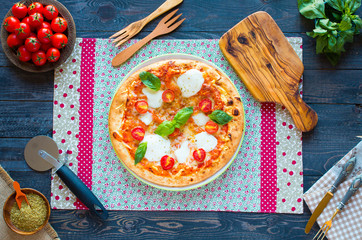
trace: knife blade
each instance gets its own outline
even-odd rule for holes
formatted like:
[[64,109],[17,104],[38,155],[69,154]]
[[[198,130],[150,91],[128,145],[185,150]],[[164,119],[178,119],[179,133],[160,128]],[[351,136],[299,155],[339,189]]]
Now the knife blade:
[[356,163],[356,158],[357,157],[353,156],[345,163],[342,170],[331,187],[319,203],[309,220],[305,228],[305,233],[309,233],[312,227],[316,220],[323,211],[324,209],[332,198],[334,193],[336,192],[338,187],[352,171]]

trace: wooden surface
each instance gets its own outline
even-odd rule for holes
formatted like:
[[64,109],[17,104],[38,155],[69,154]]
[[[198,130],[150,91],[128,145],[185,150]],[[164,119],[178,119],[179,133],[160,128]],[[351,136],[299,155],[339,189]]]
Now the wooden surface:
[[221,37],[219,41],[219,45],[222,52],[255,99],[261,102],[273,102],[278,103],[286,107],[290,113],[297,128],[303,132],[311,131],[316,125],[318,121],[318,117],[315,111],[308,106],[301,98],[297,91],[304,67],[302,62],[283,33],[269,14],[264,11],[259,11],[248,16],[234,26]]
[[[303,37],[304,88],[304,100],[318,113],[319,121],[315,129],[311,132],[303,134],[304,189],[306,190],[326,172],[337,161],[359,142],[357,135],[362,135],[361,117],[362,107],[362,36],[356,36],[353,45],[347,45],[348,52],[344,54],[341,63],[333,68],[324,57],[315,54],[315,41],[305,35],[306,30],[311,32],[314,22],[299,16],[296,0],[250,0],[238,1],[232,0],[194,1],[186,0],[179,6],[180,10],[187,19],[176,31],[162,37],[169,39],[189,39],[212,38],[219,39],[224,33],[251,13],[262,10],[268,12],[275,20],[285,35]],[[54,210],[51,215],[50,222],[62,239],[98,239],[279,239],[311,239],[318,229],[315,225],[308,236],[303,231],[310,215],[309,209],[305,206],[304,215],[235,213],[225,212],[163,212],[117,211],[110,212],[110,217],[105,223],[92,216],[86,211]],[[50,198],[50,173],[35,173],[26,165],[23,155],[24,148],[29,139],[37,135],[52,135],[53,72],[39,74],[24,72],[9,62],[1,49],[0,54],[0,163],[21,186],[35,188]],[[131,1],[125,0],[112,1],[106,0],[91,1],[87,0],[69,1],[62,1],[72,14],[76,24],[78,37],[98,37],[105,38],[131,23],[145,17],[165,1],[161,0],[146,1],[140,0]],[[151,22],[136,37],[143,38],[153,30],[162,16]],[[11,1],[1,0],[0,16],[4,16],[12,5]],[[362,10],[357,11],[362,16]]]

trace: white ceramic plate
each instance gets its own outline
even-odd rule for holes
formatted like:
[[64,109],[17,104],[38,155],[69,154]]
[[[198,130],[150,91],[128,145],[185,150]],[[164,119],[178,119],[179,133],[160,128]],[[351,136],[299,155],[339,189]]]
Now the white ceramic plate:
[[[236,157],[239,151],[243,141],[245,130],[244,128],[242,137],[238,147],[233,156],[226,165],[213,175],[203,181],[196,184],[191,185],[182,187],[170,187],[164,186],[149,182],[149,181],[137,175],[124,164],[120,158],[119,158],[121,162],[128,171],[134,176],[141,181],[153,187],[165,190],[174,191],[183,191],[192,189],[200,187],[205,185],[216,179],[218,177],[230,166]],[[136,71],[146,66],[160,61],[167,60],[183,59],[188,60],[194,60],[199,61],[212,66],[217,69],[221,72],[226,76],[227,76],[221,69],[208,61],[204,59],[192,55],[182,54],[168,54],[164,55],[161,55],[145,61],[139,64],[124,77],[124,80],[128,78],[132,74]],[[116,93],[123,82],[123,79],[115,92]],[[244,116],[245,116],[244,107],[243,112]],[[244,125],[245,127],[245,118],[244,119]],[[113,102],[114,95],[112,99]]]

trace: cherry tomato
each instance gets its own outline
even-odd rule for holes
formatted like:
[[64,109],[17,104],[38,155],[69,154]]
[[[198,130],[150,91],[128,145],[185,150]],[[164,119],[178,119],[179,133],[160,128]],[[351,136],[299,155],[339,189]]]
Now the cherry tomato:
[[27,15],[27,17],[23,18],[21,22],[23,23],[27,23],[30,27],[30,30],[33,31],[36,29],[30,24],[30,19]]
[[12,16],[6,18],[3,24],[4,28],[9,32],[14,32],[15,30],[15,29],[19,28],[20,20]]
[[43,21],[42,25],[39,27],[38,26],[38,30],[42,28],[46,28],[51,30],[51,26],[49,22]]
[[58,10],[55,6],[51,5],[46,5],[48,6],[44,7],[43,14],[46,19],[51,20],[52,20],[58,16]]
[[168,89],[164,91],[162,95],[162,100],[167,103],[169,103],[173,101],[175,97],[175,95],[173,91],[169,89]]
[[41,44],[41,48],[39,48],[45,52],[47,52],[48,49],[52,47],[52,44],[50,43],[47,44],[43,43]]
[[51,37],[53,34],[53,33],[50,29],[46,28],[42,28],[38,30],[37,36],[40,42],[43,43],[50,43],[51,41]]
[[25,38],[29,37],[31,30],[30,31],[30,26],[28,24],[24,23],[20,23],[18,28],[15,29],[14,33],[21,39],[27,39]]
[[33,63],[37,66],[41,66],[45,64],[47,60],[45,52],[41,50],[38,51],[33,53],[32,54],[32,59]]
[[28,37],[25,41],[25,45],[26,49],[30,52],[35,52],[39,50],[41,45],[41,44],[37,38],[35,37]]
[[164,170],[168,170],[172,168],[173,167],[175,162],[174,158],[171,157],[167,155],[166,155],[162,157],[160,161],[161,165]]
[[145,134],[145,130],[141,127],[138,127],[134,128],[131,132],[132,137],[136,140],[141,141],[143,140]]
[[43,14],[41,14],[37,12],[32,14],[29,17],[29,21],[31,26],[35,29],[36,29],[42,26],[44,19],[42,15]]
[[204,99],[202,100],[201,100],[199,104],[199,108],[204,112],[206,113],[210,111],[211,111],[212,105],[212,101],[209,99]]
[[51,42],[53,46],[59,49],[63,48],[67,44],[68,40],[66,36],[64,34],[60,33],[55,33],[51,38]]
[[24,45],[23,45],[19,47],[17,51],[17,55],[20,61],[26,62],[30,60],[31,58],[31,53],[28,51],[26,49]]
[[218,125],[214,122],[212,121],[208,121],[205,126],[205,131],[210,134],[213,134],[217,132],[218,130]]
[[27,14],[28,10],[26,6],[22,3],[17,3],[13,5],[12,10],[13,16],[19,19],[20,19],[24,18]]
[[46,57],[47,55],[47,60],[50,62],[55,62],[59,60],[60,56],[60,51],[58,49],[54,48],[50,48],[47,50]]
[[33,37],[37,38],[37,36],[34,32],[30,32],[29,37]]
[[146,113],[148,109],[148,103],[146,101],[142,100],[138,101],[137,101],[135,105],[135,107],[137,111],[138,112],[142,114]]
[[7,43],[10,48],[14,48],[19,46],[23,44],[23,40],[18,38],[18,37],[15,33],[11,33],[8,37],[7,39]]
[[206,156],[206,153],[204,149],[200,148],[201,149],[198,149],[193,152],[193,156],[195,160],[199,162],[203,162]]
[[60,32],[58,33],[64,32],[67,28],[67,22],[64,18],[60,17],[57,17],[53,19],[51,23],[51,27],[54,32]]
[[174,132],[167,137],[175,137],[179,135],[180,133],[180,129],[179,128],[175,128]]
[[44,9],[42,4],[38,2],[33,2],[30,6],[29,4],[28,10],[28,14],[30,15],[37,12],[42,14],[43,13],[43,9]]

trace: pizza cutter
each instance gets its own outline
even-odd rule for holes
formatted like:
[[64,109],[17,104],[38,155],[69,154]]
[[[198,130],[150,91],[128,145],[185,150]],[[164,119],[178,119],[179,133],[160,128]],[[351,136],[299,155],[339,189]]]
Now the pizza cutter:
[[[29,141],[25,147],[24,156],[27,163],[31,168],[37,171],[45,171],[54,168],[55,171],[65,184],[75,195],[79,200],[93,212],[100,217],[104,219],[108,218],[108,212],[88,187],[65,165],[61,163],[57,160],[59,155],[59,151],[57,145],[53,139],[49,137],[45,136],[36,136]],[[102,215],[97,211],[95,210],[102,210]]]

